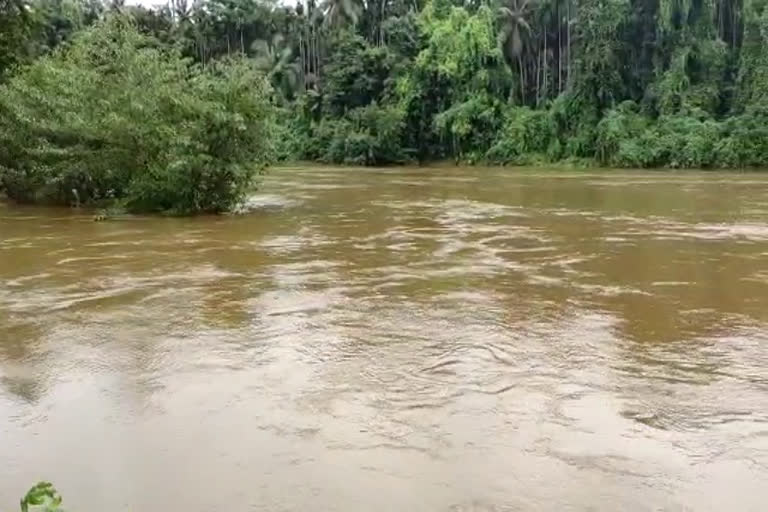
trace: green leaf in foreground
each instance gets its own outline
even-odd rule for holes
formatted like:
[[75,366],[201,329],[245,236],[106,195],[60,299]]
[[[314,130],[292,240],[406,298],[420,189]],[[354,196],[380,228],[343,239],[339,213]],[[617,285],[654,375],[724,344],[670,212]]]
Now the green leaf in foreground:
[[46,512],[62,512],[61,506],[62,498],[50,482],[39,482],[29,490],[20,503],[22,512],[28,512],[30,506],[41,507]]

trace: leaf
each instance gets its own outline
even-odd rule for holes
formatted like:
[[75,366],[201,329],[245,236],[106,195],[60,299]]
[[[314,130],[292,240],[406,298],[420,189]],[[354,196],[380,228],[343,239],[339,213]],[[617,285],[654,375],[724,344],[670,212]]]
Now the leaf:
[[62,499],[56,490],[50,482],[41,481],[30,489],[21,501],[20,505],[22,512],[28,512],[30,505],[37,506],[43,506],[47,512],[55,512],[60,510],[60,506]]

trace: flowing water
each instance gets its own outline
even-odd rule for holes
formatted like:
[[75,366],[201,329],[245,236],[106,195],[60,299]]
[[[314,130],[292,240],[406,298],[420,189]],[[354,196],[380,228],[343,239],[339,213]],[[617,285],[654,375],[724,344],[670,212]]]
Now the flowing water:
[[626,173],[559,174],[493,169],[399,169],[381,170],[283,169],[270,172],[248,215],[184,219],[129,217],[94,223],[88,212],[0,205],[0,509],[12,511],[27,487],[42,478],[54,481],[71,511],[249,511],[631,510],[764,510],[768,499],[768,174]]

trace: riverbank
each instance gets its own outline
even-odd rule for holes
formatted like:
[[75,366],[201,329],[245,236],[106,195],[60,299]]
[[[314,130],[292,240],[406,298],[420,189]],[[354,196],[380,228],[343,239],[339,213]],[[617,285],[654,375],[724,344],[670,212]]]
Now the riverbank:
[[463,163],[448,159],[416,163],[397,163],[382,165],[363,166],[356,164],[317,162],[302,160],[290,160],[278,162],[267,168],[265,172],[276,171],[283,169],[328,169],[335,170],[342,169],[346,170],[395,169],[404,168],[438,170],[443,169],[478,169],[501,170],[519,172],[555,172],[622,173],[641,173],[645,172],[657,174],[668,173],[672,175],[682,173],[759,173],[768,172],[768,167],[715,168],[717,167],[703,168],[658,167],[651,168],[621,167],[602,166],[590,159],[583,159],[550,163],[545,162],[528,165],[506,165],[483,163]]

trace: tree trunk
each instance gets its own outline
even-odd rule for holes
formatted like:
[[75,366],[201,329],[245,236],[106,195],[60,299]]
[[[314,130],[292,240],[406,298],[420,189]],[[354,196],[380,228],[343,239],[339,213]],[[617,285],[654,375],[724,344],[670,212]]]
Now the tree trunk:
[[537,108],[539,104],[540,94],[540,87],[541,83],[540,76],[541,68],[542,70],[541,61],[542,55],[539,55],[536,59],[535,77],[536,83],[535,100],[535,104]]
[[548,99],[549,95],[548,80],[548,72],[550,61],[549,63],[547,48],[547,41],[545,36],[544,50],[543,61],[543,81],[542,88],[544,92],[543,96],[544,100]]
[[316,73],[318,81],[319,82],[321,78],[321,60],[322,46],[320,37],[317,37],[317,31],[316,33]]
[[301,31],[299,33],[299,44],[301,67],[301,74],[300,79],[302,83],[302,88],[305,89],[306,83],[305,78],[306,74],[305,65],[305,54],[303,40],[303,26]]
[[567,62],[566,85],[567,88],[570,83],[571,79],[571,27],[570,23],[571,19],[571,4],[569,0],[567,6],[567,45]]
[[383,47],[384,43],[383,25],[385,14],[386,0],[381,0],[381,10],[379,24],[379,29],[378,27],[380,42],[379,40],[379,45]]
[[313,51],[312,62],[313,72],[315,76],[315,81],[319,80],[318,63],[318,49],[319,41],[317,31],[317,29],[314,25],[312,28],[313,37],[312,35],[313,45]]
[[308,69],[309,73],[314,73],[314,28],[311,24],[309,27],[309,35],[308,40],[309,50],[308,65]]
[[540,70],[541,76],[539,86],[539,101],[540,103],[544,101],[547,95],[546,84],[546,75],[547,71],[546,69],[547,63],[546,52],[544,52],[541,57],[540,66]]
[[316,81],[318,79],[317,66],[318,41],[317,34],[317,30],[315,26],[311,26],[312,36],[312,41],[313,47],[312,58],[312,62],[311,64]]
[[558,4],[557,13],[558,24],[557,22],[558,37],[558,95],[562,90],[562,31],[562,19],[560,15],[560,9]]

